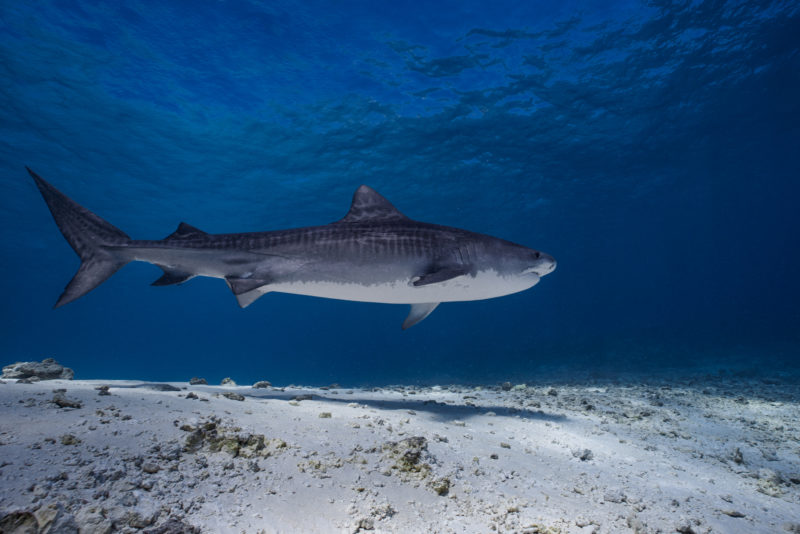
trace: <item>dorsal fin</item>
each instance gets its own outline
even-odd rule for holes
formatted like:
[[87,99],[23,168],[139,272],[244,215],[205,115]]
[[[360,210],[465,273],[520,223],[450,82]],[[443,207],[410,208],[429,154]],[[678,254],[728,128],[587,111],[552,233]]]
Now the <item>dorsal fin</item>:
[[184,222],[181,222],[175,232],[174,232],[164,239],[185,239],[198,238],[203,237],[209,235],[203,231]]
[[365,185],[361,185],[354,194],[350,209],[345,217],[337,223],[357,223],[371,221],[406,221],[411,220],[398,210],[386,199],[370,187]]

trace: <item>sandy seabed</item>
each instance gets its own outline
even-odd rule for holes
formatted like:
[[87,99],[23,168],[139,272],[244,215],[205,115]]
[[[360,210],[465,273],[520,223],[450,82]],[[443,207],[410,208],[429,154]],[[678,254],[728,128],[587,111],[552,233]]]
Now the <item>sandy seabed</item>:
[[741,378],[720,374],[691,379],[607,380],[490,386],[393,386],[369,389],[223,386],[84,380],[51,380],[32,383],[0,382],[0,532],[295,533],[359,532],[558,533],[765,533],[800,532],[800,389],[795,381]]

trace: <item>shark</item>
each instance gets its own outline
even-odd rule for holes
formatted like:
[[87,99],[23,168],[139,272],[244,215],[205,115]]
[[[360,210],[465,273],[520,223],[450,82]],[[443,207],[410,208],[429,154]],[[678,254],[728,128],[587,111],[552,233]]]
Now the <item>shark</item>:
[[411,305],[410,312],[402,324],[404,330],[424,320],[443,302],[474,301],[504,296],[529,289],[556,268],[556,260],[548,254],[502,239],[457,228],[417,221],[408,217],[372,188],[362,185],[355,191],[349,210],[344,217],[330,224],[273,231],[226,234],[210,234],[182,221],[169,236],[159,240],[136,240],[65,195],[26,166],[60,231],[81,260],[80,267],[55,304],[55,308],[68,304],[96,288],[130,261],[146,262],[160,267],[163,273],[152,286],[169,286],[181,284],[197,276],[223,278],[243,309],[268,292],[278,292],[352,301]]

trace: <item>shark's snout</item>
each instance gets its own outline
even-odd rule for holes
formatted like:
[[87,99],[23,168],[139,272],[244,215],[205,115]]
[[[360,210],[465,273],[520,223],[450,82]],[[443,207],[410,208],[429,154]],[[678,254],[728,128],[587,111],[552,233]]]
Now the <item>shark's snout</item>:
[[554,271],[556,267],[557,263],[554,257],[544,253],[541,253],[540,259],[542,263],[540,267],[543,269],[539,274],[542,276],[550,273]]
[[557,264],[556,260],[551,256],[545,253],[536,251],[536,259],[532,265],[525,269],[524,273],[534,273],[541,277],[554,271]]

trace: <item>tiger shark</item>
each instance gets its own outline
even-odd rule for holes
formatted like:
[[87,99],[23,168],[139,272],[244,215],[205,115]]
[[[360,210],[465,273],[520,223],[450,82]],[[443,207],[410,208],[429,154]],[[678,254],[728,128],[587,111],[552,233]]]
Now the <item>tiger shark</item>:
[[28,168],[60,231],[80,258],[82,264],[56,303],[57,308],[78,299],[98,286],[128,262],[139,261],[158,265],[164,274],[151,285],[164,286],[180,284],[196,276],[220,278],[225,280],[243,309],[268,292],[279,292],[353,301],[412,305],[411,309],[401,328],[406,329],[422,321],[442,302],[473,301],[503,296],[526,290],[555,269],[556,261],[552,256],[505,240],[460,229],[412,220],[400,212],[388,200],[364,184],[355,191],[349,211],[343,218],[327,225],[272,231],[229,234],[209,234],[182,221],[175,232],[160,240],[135,240],[97,215],[73,201]]

